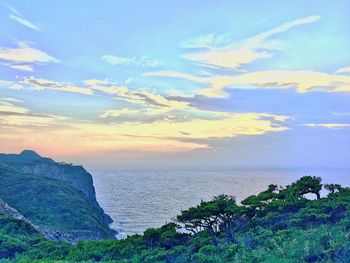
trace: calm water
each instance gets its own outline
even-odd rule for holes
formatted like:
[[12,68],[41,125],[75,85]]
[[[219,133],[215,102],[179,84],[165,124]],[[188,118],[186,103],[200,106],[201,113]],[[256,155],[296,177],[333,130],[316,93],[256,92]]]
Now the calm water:
[[304,175],[310,175],[321,176],[325,182],[341,183],[343,185],[350,186],[350,172],[342,170],[323,171],[311,170],[234,170],[227,169],[217,170],[154,170],[146,169],[144,170],[89,170],[93,176],[98,200],[104,210],[115,220],[111,227],[118,231],[120,237],[142,232],[149,227],[158,227],[174,218],[180,211],[197,204],[202,200],[210,200],[214,195],[225,194],[235,195],[238,201],[266,189],[267,185],[273,183],[280,185],[285,185]]

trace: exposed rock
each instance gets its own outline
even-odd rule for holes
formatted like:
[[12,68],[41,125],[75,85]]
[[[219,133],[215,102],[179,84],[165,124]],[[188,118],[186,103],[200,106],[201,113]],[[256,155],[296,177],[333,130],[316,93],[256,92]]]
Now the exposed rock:
[[0,200],[0,214],[14,218],[19,220],[23,220],[28,222],[28,220],[19,212],[14,208],[10,206],[4,201],[1,198]]
[[38,231],[42,233],[46,238],[51,240],[54,241],[63,241],[72,244],[76,244],[78,241],[83,240],[100,240],[104,239],[104,237],[101,233],[92,231],[76,231],[64,232],[56,231],[48,229],[40,229],[39,227]]

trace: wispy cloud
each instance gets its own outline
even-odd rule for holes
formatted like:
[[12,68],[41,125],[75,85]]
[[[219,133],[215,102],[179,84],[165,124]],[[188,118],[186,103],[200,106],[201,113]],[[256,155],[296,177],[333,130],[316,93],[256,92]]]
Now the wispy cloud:
[[350,74],[350,67],[344,67],[346,68],[342,68],[340,69],[335,72],[337,74],[345,74],[343,73],[348,74]]
[[324,123],[320,124],[305,124],[305,126],[311,127],[315,127],[332,128],[341,128],[350,127],[350,124],[344,123]]
[[23,107],[17,106],[13,104],[15,103],[9,101],[5,99],[0,99],[0,112],[17,113],[25,113],[29,112],[29,110]]
[[18,22],[23,25],[34,30],[39,30],[39,27],[35,25],[29,21],[21,17],[17,16],[13,14],[12,14],[8,17],[13,20]]
[[124,115],[130,115],[137,114],[141,111],[139,109],[135,109],[123,108],[124,109],[114,110],[108,110],[104,112],[104,113],[99,116],[102,118],[106,118],[111,117],[115,118],[116,117],[120,117]]
[[3,97],[1,98],[0,99],[0,100],[4,101],[13,102],[24,102],[22,100],[14,99],[16,98],[6,97],[5,98]]
[[280,124],[289,118],[285,116],[268,114],[264,113],[253,113],[231,114],[220,112],[213,112],[217,118],[215,119],[205,119],[203,118],[189,119],[185,121],[160,120],[152,123],[134,123],[127,122],[120,124],[116,124],[118,128],[118,133],[122,134],[126,134],[134,136],[148,136],[164,138],[181,139],[202,139],[235,137],[241,135],[260,135],[269,132],[286,131],[288,128]]
[[[330,92],[345,92],[350,91],[350,80],[349,76],[338,74],[347,72],[348,68],[341,69],[335,74],[331,74],[309,70],[264,70],[249,72],[240,70],[243,66],[251,63],[258,59],[273,57],[273,51],[277,50],[281,48],[281,42],[275,38],[276,35],[287,31],[295,27],[316,22],[322,17],[318,16],[310,16],[291,21],[269,30],[240,41],[232,41],[232,34],[228,33],[219,35],[211,34],[202,36],[183,42],[182,47],[195,50],[183,56],[186,59],[208,68],[215,69],[214,74],[207,70],[205,74],[197,76],[192,74],[170,71],[161,71],[145,73],[145,76],[167,77],[187,79],[199,83],[202,88],[198,94],[210,97],[226,97],[225,89],[236,88],[240,89],[245,88],[294,88],[301,93],[317,91]],[[231,74],[226,70],[234,70],[238,72]],[[220,69],[226,69],[222,72]]]
[[1,64],[17,70],[33,72],[33,64],[56,63],[60,63],[59,60],[51,56],[45,52],[38,49],[32,46],[28,42],[20,41],[15,41],[16,47],[10,48],[12,47],[0,47],[0,61],[5,61]]
[[[0,133],[0,139],[3,141],[14,141],[15,135],[22,137],[21,145],[29,146],[45,150],[50,150],[57,149],[57,145],[66,145],[60,149],[60,154],[78,154],[96,152],[112,151],[155,152],[177,152],[188,151],[196,149],[206,149],[212,147],[208,141],[220,138],[229,138],[244,135],[261,135],[271,132],[281,132],[288,129],[280,124],[273,116],[268,117],[263,114],[242,114],[230,115],[214,121],[208,120],[195,120],[183,122],[172,122],[168,120],[162,120],[151,123],[130,122],[112,123],[107,124],[75,121],[69,122],[47,118],[45,119],[25,118],[18,116],[7,117],[6,123],[13,126],[13,128],[9,128],[6,133]],[[45,133],[38,133],[37,129],[41,125],[46,128]],[[67,126],[63,129],[56,128],[58,123],[63,123]],[[16,124],[21,125],[16,128]],[[5,127],[3,125],[0,130]]]
[[32,76],[14,81],[0,81],[0,86],[7,87],[14,89],[20,89],[27,88],[31,90],[54,90],[63,92],[76,93],[86,95],[91,95],[95,94],[107,96],[135,104],[140,105],[172,109],[182,109],[187,107],[188,102],[184,102],[167,99],[165,96],[143,89],[133,89],[126,86],[119,85],[103,80],[92,79],[83,81],[84,85],[78,85],[67,82],[60,82],[37,78]]
[[31,129],[41,127],[49,127],[53,125],[57,125],[59,121],[64,121],[68,118],[62,116],[38,114],[31,112],[31,110],[21,105],[18,105],[22,102],[11,100],[11,101],[1,98],[0,99],[0,121],[2,129],[12,129],[16,130],[21,129]]
[[[191,106],[188,102],[172,100],[158,94],[143,90],[133,90],[127,87],[118,86],[105,80],[87,80],[83,86],[32,78],[19,81],[20,85],[27,86],[31,89],[39,90],[46,89],[90,95],[105,95],[117,99],[121,99],[130,103],[128,107],[107,110],[97,116],[95,120],[85,122],[77,120],[61,119],[57,117],[35,116],[29,110],[10,101],[2,101],[0,109],[7,113],[0,116],[0,120],[3,125],[0,130],[6,128],[7,132],[3,135],[0,134],[0,139],[9,140],[12,135],[16,134],[25,140],[21,144],[33,146],[33,139],[37,148],[40,144],[53,148],[57,143],[69,146],[66,151],[62,150],[67,155],[73,150],[77,153],[96,151],[133,151],[166,152],[187,151],[197,149],[211,148],[210,140],[235,137],[245,135],[261,135],[272,132],[282,132],[289,128],[283,124],[290,118],[283,115],[251,112],[247,113],[230,113],[204,110]],[[47,131],[44,136],[37,133],[37,128],[44,127]],[[65,129],[56,129],[57,125],[65,125]],[[23,136],[24,132],[28,136]]]
[[0,59],[3,60],[7,61],[25,63],[23,62],[30,63],[57,63],[61,62],[57,59],[40,50],[33,47],[28,43],[23,41],[17,41],[16,43],[17,47],[13,48],[0,47]]
[[173,101],[169,100],[163,96],[146,90],[135,89],[131,89],[128,87],[114,84],[107,81],[93,80],[87,80],[83,83],[85,83],[86,87],[90,89],[95,92],[101,92],[107,94],[112,95],[119,99],[136,104],[145,105],[149,105],[158,107],[181,108],[186,107],[187,103],[185,102],[181,102]]
[[129,57],[123,57],[112,55],[105,55],[101,57],[104,61],[114,66],[115,65],[126,65],[130,66],[131,65],[135,65],[143,67],[158,67],[163,65],[163,62],[159,60],[155,59],[153,59],[147,56],[135,57],[127,58]]
[[280,49],[280,43],[278,40],[270,39],[274,35],[284,32],[294,27],[306,24],[310,24],[315,22],[320,19],[320,16],[310,16],[305,18],[297,19],[293,21],[285,23],[280,26],[241,41],[228,41],[230,34],[217,35],[211,34],[195,38],[182,43],[182,46],[188,48],[200,48],[205,50],[189,53],[184,55],[183,58],[199,64],[203,66],[236,70],[247,64],[248,64],[258,59],[270,58],[274,54],[270,51]]
[[11,6],[6,5],[7,7],[11,12],[11,13],[9,16],[10,19],[19,23],[22,24],[22,25],[34,30],[39,31],[40,29],[39,27],[27,19],[22,16],[20,12],[13,7]]
[[77,93],[86,95],[90,95],[93,93],[89,88],[81,87],[68,83],[57,82],[43,79],[33,78],[35,77],[25,78],[24,80],[19,82],[20,85],[29,86],[30,89],[37,90],[43,90],[47,89],[52,90],[56,90],[66,92]]
[[350,92],[350,76],[346,75],[331,74],[314,71],[300,70],[292,71],[273,70],[269,71],[260,71],[252,72],[230,76],[219,76],[199,77],[184,73],[174,72],[167,72],[163,71],[146,73],[146,76],[170,77],[186,79],[200,83],[208,87],[203,89],[199,92],[203,95],[210,97],[225,97],[225,89],[238,88],[242,88],[247,85],[250,85],[250,88],[263,88],[267,89],[276,88],[281,89],[294,88],[300,93],[320,91],[323,92]]
[[0,65],[8,67],[16,70],[23,71],[31,72],[35,71],[33,69],[33,65],[26,64],[21,63],[17,63],[15,64],[11,62],[0,62]]
[[14,69],[24,71],[33,72],[33,66],[29,65],[22,65],[18,64],[20,65],[9,65],[9,67]]

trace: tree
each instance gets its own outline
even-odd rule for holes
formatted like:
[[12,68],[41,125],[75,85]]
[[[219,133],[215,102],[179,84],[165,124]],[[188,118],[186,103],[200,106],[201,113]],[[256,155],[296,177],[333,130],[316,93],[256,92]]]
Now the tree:
[[305,176],[303,177],[302,177],[298,180],[290,185],[287,186],[279,192],[279,198],[282,199],[289,201],[295,201],[299,199],[303,199],[305,194],[310,194],[308,193],[315,194],[318,200],[319,198],[320,200],[320,192],[322,188],[321,180],[323,180],[319,177],[311,176]]
[[207,202],[203,201],[199,205],[190,208],[181,212],[177,217],[178,222],[184,224],[185,228],[195,234],[202,230],[206,230],[209,234],[212,239],[214,245],[216,246],[217,242],[216,233],[218,229],[218,221],[217,208],[212,201]]
[[169,249],[177,245],[182,245],[186,243],[189,235],[185,233],[181,233],[177,232],[177,229],[181,227],[177,224],[173,223],[169,223],[164,225],[160,228],[148,228],[144,233],[143,237],[144,241],[148,247],[148,248],[152,249],[158,246],[163,247],[167,249]]
[[227,234],[230,242],[235,242],[235,233],[245,222],[247,208],[237,205],[235,197],[227,195],[219,195],[212,200],[217,207],[217,213],[219,221],[219,230]]
[[159,244],[160,237],[161,233],[160,233],[159,229],[152,228],[148,228],[144,233],[144,239],[147,246],[151,249],[152,249]]
[[221,230],[225,231],[229,236],[230,240],[234,240],[234,231],[237,226],[234,223],[235,219],[242,214],[243,207],[239,207],[236,203],[235,197],[226,195],[221,195],[219,196],[215,196],[213,200],[205,202],[203,200],[197,207],[192,207],[187,210],[182,211],[180,215],[177,216],[177,220],[184,225],[185,228],[195,234],[199,232],[204,230],[208,232],[215,246],[218,244],[217,239],[217,233]]
[[242,204],[254,209],[259,208],[259,210],[262,210],[264,206],[270,202],[278,197],[278,193],[276,193],[277,189],[277,185],[273,184],[268,185],[268,189],[262,192],[257,195],[253,195],[248,197],[241,202]]
[[335,194],[333,193],[338,192],[342,190],[343,189],[341,185],[337,184],[326,184],[325,183],[324,188],[330,192],[330,194]]
[[322,188],[322,184],[321,183],[322,179],[320,177],[310,176],[305,176],[301,178],[294,183],[295,187],[298,189],[300,196],[303,196],[305,194],[311,193],[316,195],[317,199],[320,199],[320,192]]

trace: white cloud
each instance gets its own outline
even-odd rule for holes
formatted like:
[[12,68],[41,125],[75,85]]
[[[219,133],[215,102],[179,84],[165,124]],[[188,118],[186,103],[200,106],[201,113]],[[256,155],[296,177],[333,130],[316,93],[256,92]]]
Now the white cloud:
[[56,90],[65,92],[80,93],[78,94],[90,95],[93,93],[91,89],[84,87],[80,87],[70,83],[57,82],[43,79],[33,78],[35,77],[31,77],[23,80],[18,83],[23,86],[27,86],[31,89],[34,90],[46,90],[44,89],[52,90]]
[[33,72],[33,67],[30,65],[9,65],[11,69],[12,68],[18,70],[24,71]]
[[320,16],[309,16],[309,17],[298,19],[291,22],[288,22],[271,30],[264,32],[249,38],[242,41],[232,41],[224,46],[221,45],[228,42],[229,34],[219,35],[210,34],[196,38],[192,41],[190,40],[181,45],[184,47],[191,48],[204,48],[205,50],[189,53],[184,55],[183,58],[197,63],[201,65],[215,68],[236,69],[234,70],[240,69],[243,65],[248,64],[258,59],[269,58],[274,55],[270,51],[280,49],[280,42],[276,40],[269,40],[269,38],[275,35],[286,31],[296,26],[313,23],[320,19]]
[[21,24],[27,27],[37,31],[39,30],[39,27],[35,25],[31,22],[22,17],[14,15],[15,14],[12,14],[9,16],[12,20],[16,21]]
[[10,19],[19,23],[22,24],[22,25],[32,29],[38,31],[40,30],[38,26],[31,22],[27,19],[22,16],[20,12],[13,7],[8,5],[5,6],[11,11],[11,14],[9,16]]
[[345,74],[343,73],[348,74],[350,74],[350,67],[344,67],[346,68],[342,68],[340,69],[335,72],[337,74]]
[[1,64],[16,70],[33,72],[33,65],[37,64],[50,63],[60,63],[60,61],[46,53],[45,52],[33,47],[29,43],[22,41],[17,41],[14,43],[18,46],[13,48],[4,47],[0,47],[0,61],[5,61]]
[[136,104],[145,105],[149,105],[158,107],[179,108],[183,108],[187,106],[188,102],[181,102],[169,100],[163,96],[146,90],[136,89],[131,89],[126,86],[122,86],[111,83],[105,80],[99,80],[93,79],[84,81],[86,87],[93,91],[97,91],[105,93],[110,95],[114,95],[116,98]]
[[325,123],[321,124],[305,124],[305,126],[311,127],[315,127],[332,128],[341,128],[350,127],[350,124],[340,123]]
[[4,112],[19,113],[25,113],[29,112],[29,110],[25,108],[18,106],[14,105],[12,102],[6,101],[4,100],[6,99],[0,99],[0,112]]
[[108,110],[104,112],[104,113],[100,115],[101,118],[114,117],[119,117],[123,115],[137,114],[140,113],[140,110],[135,109],[123,108],[124,109],[114,110]]
[[126,86],[117,85],[106,80],[91,79],[83,81],[84,85],[77,85],[66,82],[60,82],[37,78],[32,76],[16,82],[14,81],[0,81],[0,86],[7,87],[13,89],[18,89],[27,88],[33,90],[56,90],[58,91],[75,93],[87,95],[91,95],[98,92],[103,95],[112,96],[113,98],[123,100],[135,104],[162,108],[163,107],[170,109],[182,109],[188,107],[188,102],[185,102],[170,100],[163,96],[153,92],[143,89],[132,89]]
[[273,70],[269,71],[259,71],[231,76],[221,76],[197,77],[189,74],[176,72],[167,72],[163,71],[146,73],[145,76],[155,76],[181,78],[186,79],[207,85],[208,87],[200,91],[201,94],[210,97],[225,97],[225,89],[233,88],[241,88],[245,85],[251,85],[252,88],[280,88],[278,89],[294,88],[301,93],[318,91],[327,92],[350,92],[350,76],[346,75],[329,74],[321,72],[302,70],[291,71]]
[[84,80],[83,83],[87,86],[99,86],[108,85],[109,82],[106,80],[92,79],[88,79],[90,80]]
[[[31,110],[20,105],[22,102],[15,99],[7,98],[0,98],[0,121],[1,125],[0,130],[5,129],[10,133],[8,135],[12,136],[20,130],[24,130],[40,128],[47,128],[57,126],[58,122],[65,121],[69,119],[63,116],[41,114],[37,114],[31,111]],[[0,134],[3,135],[7,134]]]
[[15,90],[18,90],[23,88],[21,84],[17,82],[13,81],[0,80],[0,88],[7,88]]
[[14,101],[8,101],[2,100],[0,104],[0,110],[4,111],[0,118],[1,125],[0,130],[7,129],[6,133],[0,133],[0,139],[11,145],[15,144],[14,137],[23,138],[22,144],[38,147],[53,147],[58,144],[67,145],[63,151],[67,154],[70,150],[78,153],[96,151],[123,151],[172,152],[211,148],[209,140],[220,138],[230,138],[243,135],[261,135],[271,132],[281,132],[289,129],[283,124],[290,118],[286,116],[263,113],[242,113],[238,114],[215,111],[208,111],[196,108],[185,102],[171,100],[161,95],[144,90],[133,90],[127,87],[118,86],[105,80],[86,80],[83,86],[77,86],[72,84],[32,78],[18,80],[21,86],[37,90],[45,89],[86,94],[88,95],[99,92],[104,95],[111,95],[115,98],[131,102],[130,108],[110,109],[101,114],[97,120],[87,122],[51,115],[42,115],[36,114],[21,106],[16,105]]
[[0,98],[0,100],[4,101],[13,102],[24,102],[22,101],[14,98],[6,97],[4,98]]
[[105,55],[101,57],[104,61],[114,66],[115,65],[126,65],[130,66],[131,65],[135,65],[143,67],[158,67],[164,65],[162,64],[164,63],[159,60],[153,59],[147,56],[143,56],[138,58],[136,57],[132,57],[130,58],[126,57],[122,57],[111,55]]
[[[235,137],[241,135],[261,135],[270,132],[279,132],[287,130],[289,129],[281,124],[289,118],[286,116],[261,113],[249,113],[235,114],[220,112],[210,112],[211,114],[216,115],[216,118],[209,119],[201,118],[190,118],[179,121],[176,119],[160,119],[152,123],[140,122],[133,123],[129,122],[116,123],[114,132],[121,134],[138,137],[144,136],[162,139],[202,139],[225,138]],[[116,111],[117,114],[121,113],[120,111]],[[132,114],[129,110],[126,111]],[[112,129],[113,125],[109,127]]]
[[61,62],[57,59],[40,50],[30,46],[27,42],[22,41],[18,41],[17,43],[16,41],[17,47],[15,48],[10,48],[0,47],[0,59],[7,61],[23,63],[57,63]]
[[122,64],[129,65],[133,63],[133,59],[124,57],[120,57],[111,55],[105,55],[101,57],[104,61],[114,66],[114,65],[118,65]]

